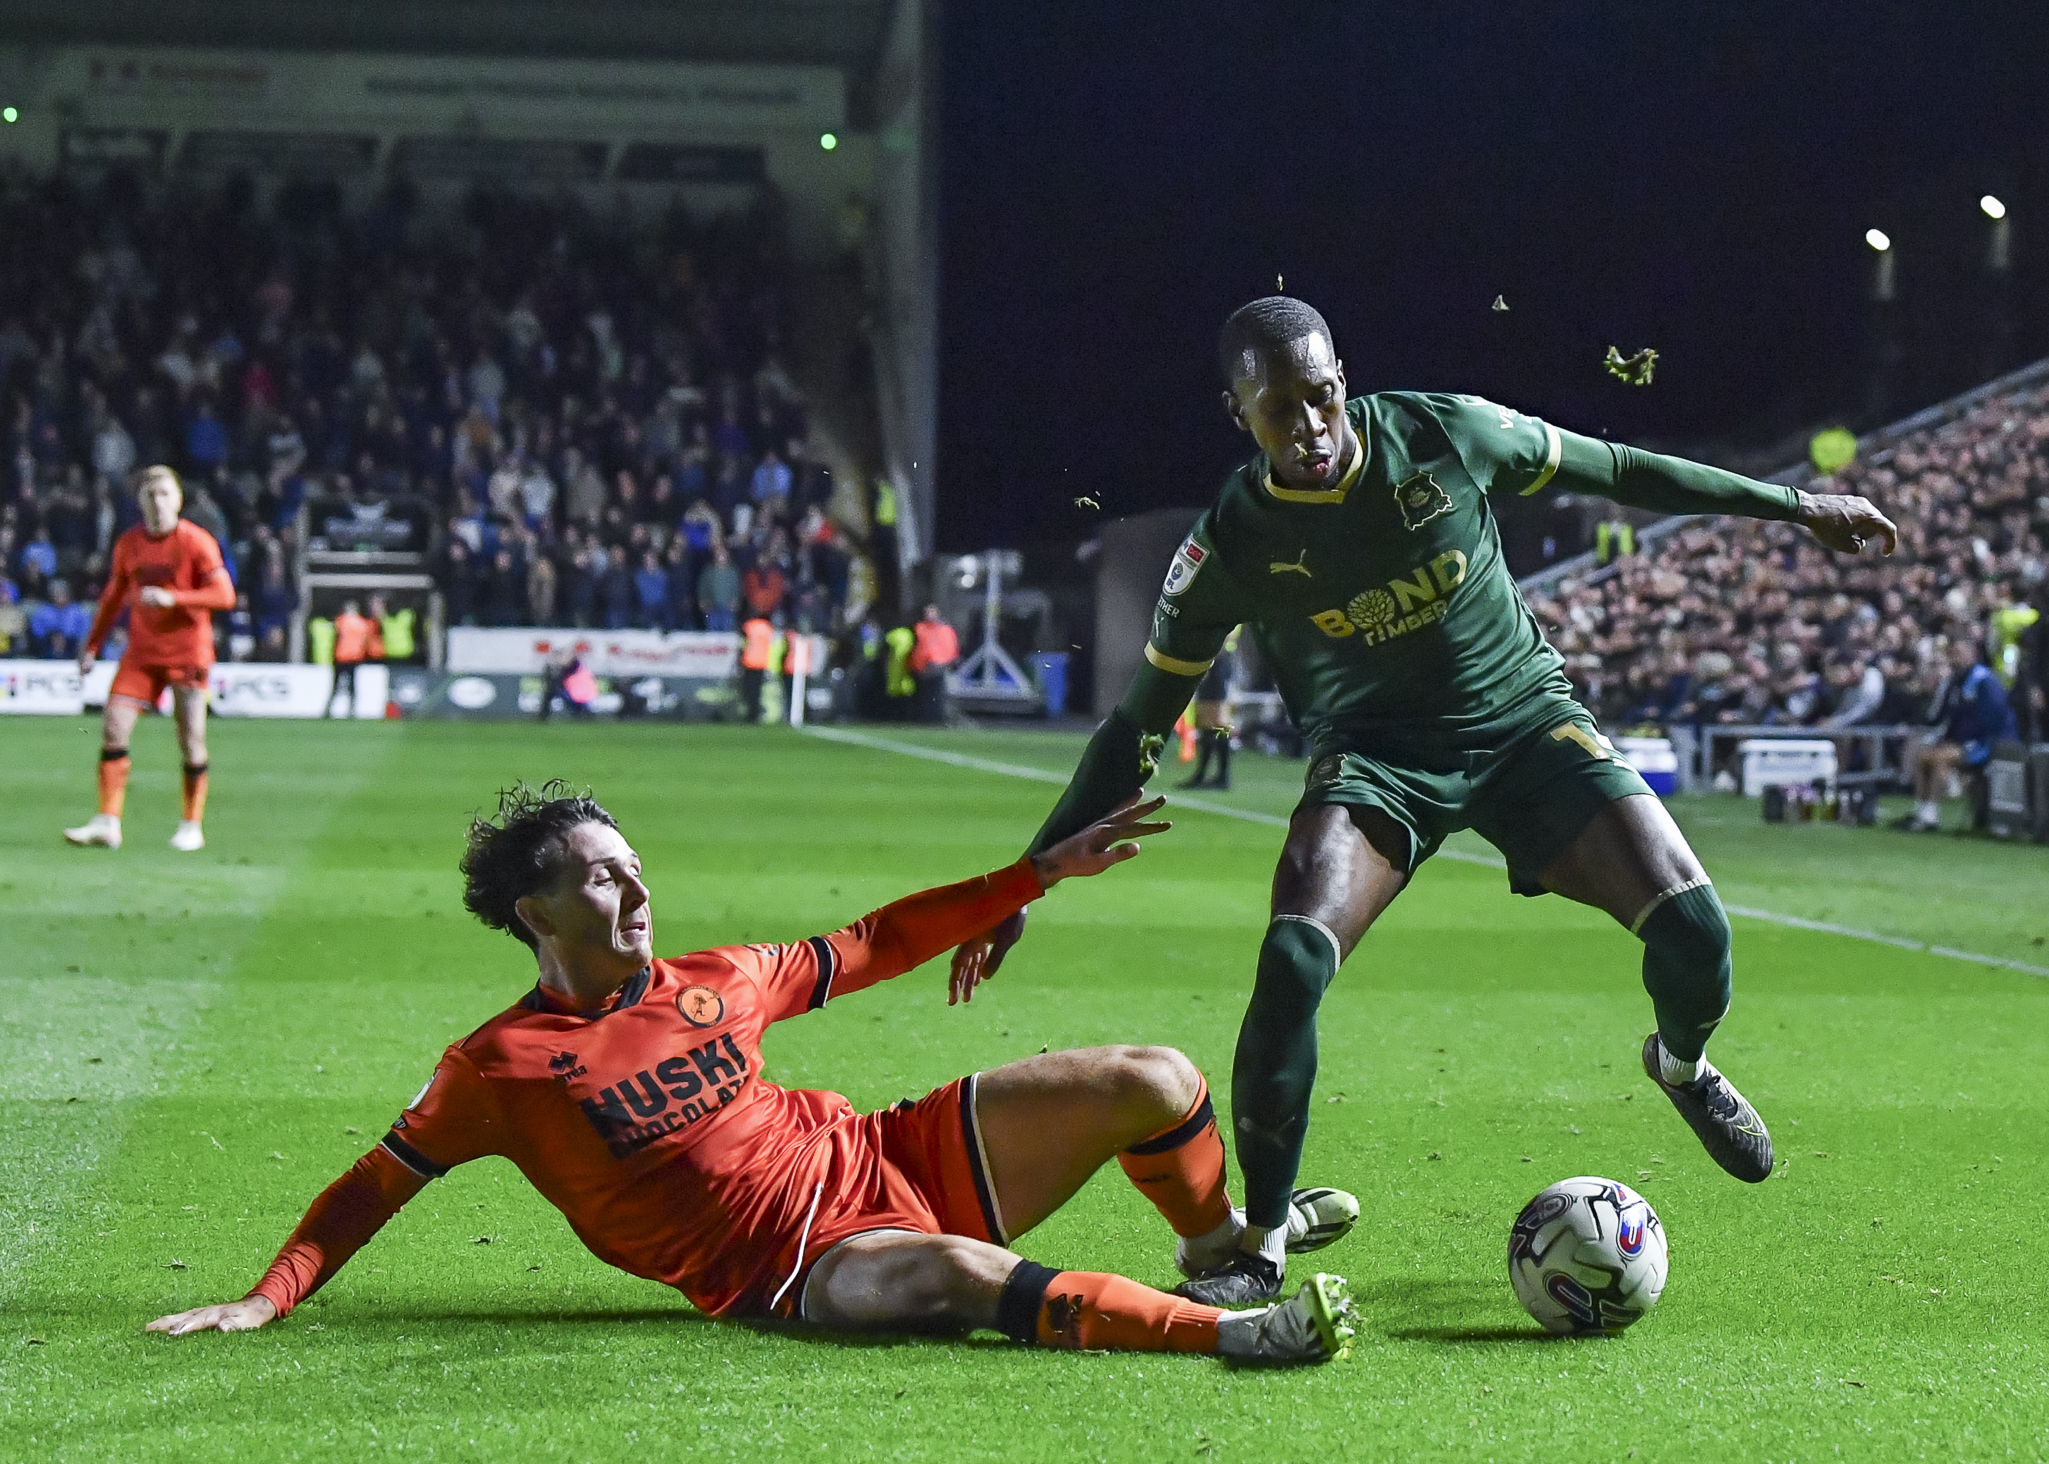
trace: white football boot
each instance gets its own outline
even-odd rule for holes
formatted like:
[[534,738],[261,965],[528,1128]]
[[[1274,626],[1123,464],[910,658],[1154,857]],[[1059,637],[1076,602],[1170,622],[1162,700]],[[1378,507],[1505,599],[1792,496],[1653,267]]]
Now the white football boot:
[[1318,1363],[1348,1357],[1355,1329],[1350,1325],[1352,1306],[1346,1281],[1336,1275],[1316,1274],[1290,1299],[1261,1309],[1227,1312],[1218,1322],[1218,1354],[1239,1361],[1278,1364]]
[[[1326,1187],[1293,1190],[1288,1214],[1286,1249],[1292,1255],[1321,1249],[1344,1237],[1355,1225],[1359,1215],[1359,1203],[1352,1194]],[[1243,1208],[1234,1208],[1230,1223],[1205,1236],[1177,1239],[1174,1263],[1183,1276],[1193,1279],[1211,1274],[1227,1264],[1235,1253],[1246,1221]]]
[[169,841],[171,849],[181,852],[193,852],[203,849],[205,842],[201,824],[197,821],[182,820]]
[[122,842],[121,820],[118,816],[97,813],[84,825],[64,830],[64,836],[67,842],[75,846],[96,846],[118,849]]

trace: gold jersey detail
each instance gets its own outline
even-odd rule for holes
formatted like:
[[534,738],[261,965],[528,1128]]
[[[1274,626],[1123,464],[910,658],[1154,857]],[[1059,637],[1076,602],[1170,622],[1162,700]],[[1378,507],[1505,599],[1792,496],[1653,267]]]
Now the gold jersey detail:
[[1214,660],[1196,661],[1184,660],[1162,653],[1149,642],[1144,647],[1145,659],[1156,668],[1179,676],[1196,677],[1205,673]]

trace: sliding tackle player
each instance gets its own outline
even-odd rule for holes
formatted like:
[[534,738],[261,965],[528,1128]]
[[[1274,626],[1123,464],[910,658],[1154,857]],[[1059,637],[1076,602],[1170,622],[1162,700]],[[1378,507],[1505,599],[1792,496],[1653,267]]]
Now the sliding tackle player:
[[266,1274],[244,1299],[160,1318],[151,1331],[248,1330],[289,1314],[434,1178],[485,1154],[509,1157],[603,1261],[676,1287],[711,1316],[796,1319],[830,1330],[999,1328],[1022,1344],[1190,1352],[1280,1363],[1314,1363],[1340,1354],[1350,1335],[1343,1281],[1319,1275],[1286,1302],[1233,1312],[1189,1301],[1116,1275],[1058,1269],[1019,1258],[1008,1244],[1053,1214],[1112,1156],[1174,1229],[1183,1272],[1200,1270],[1205,1250],[1230,1252],[1242,1227],[1225,1189],[1223,1148],[1201,1073],[1172,1048],[1123,1046],[1048,1053],[963,1078],[875,1113],[859,1114],[837,1093],[785,1089],[760,1077],[763,1029],[911,970],[1021,908],[1063,878],[1095,875],[1139,853],[1135,840],[1168,827],[1133,797],[1074,835],[995,873],[901,899],[830,935],[653,960],[651,903],[637,856],[602,806],[554,786],[505,794],[497,821],[473,822],[464,866],[467,908],[533,950],[539,981],[522,999],[451,1048],[382,1141],[316,1199]]

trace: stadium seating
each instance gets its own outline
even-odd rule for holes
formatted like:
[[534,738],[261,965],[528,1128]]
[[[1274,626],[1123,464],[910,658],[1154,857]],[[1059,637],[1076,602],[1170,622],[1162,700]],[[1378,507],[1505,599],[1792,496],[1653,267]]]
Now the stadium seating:
[[[1531,595],[1532,605],[1583,697],[1611,723],[1830,727],[1922,721],[1945,676],[1944,645],[1957,638],[1982,638],[2009,606],[2044,606],[2049,547],[2049,388],[2036,379],[1938,424],[1910,433],[1808,490],[1864,494],[1900,523],[1900,548],[1889,558],[1833,556],[1791,525],[1739,520],[1693,520],[1680,525],[1606,575],[1568,578]],[[2041,726],[2039,646],[2000,658],[2003,678],[2022,683],[2017,709]]]
[[751,608],[806,630],[836,630],[860,575],[859,551],[826,512],[833,484],[807,445],[804,406],[783,362],[788,288],[781,208],[771,187],[746,211],[700,221],[677,206],[656,220],[599,217],[566,195],[542,198],[478,186],[454,216],[430,218],[400,181],[363,211],[349,211],[334,188],[288,184],[262,206],[245,183],[214,193],[149,193],[118,171],[90,190],[64,178],[5,180],[0,198],[0,655],[74,655],[57,583],[90,609],[114,538],[136,518],[123,481],[134,466],[168,461],[186,478],[188,516],[222,539],[245,599],[220,625],[222,656],[285,659],[292,615],[336,609],[301,605],[296,556],[305,548],[410,549],[429,557],[452,624],[728,629]]

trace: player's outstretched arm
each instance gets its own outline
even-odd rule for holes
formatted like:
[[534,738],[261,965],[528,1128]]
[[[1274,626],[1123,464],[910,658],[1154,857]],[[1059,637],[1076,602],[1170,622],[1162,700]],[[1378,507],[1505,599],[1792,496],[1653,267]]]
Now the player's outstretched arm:
[[173,1336],[212,1330],[227,1332],[256,1329],[282,1316],[323,1284],[428,1182],[379,1144],[318,1196],[255,1288],[239,1301],[207,1306],[161,1317],[147,1324],[145,1330]]
[[[1138,854],[1140,846],[1134,840],[1172,828],[1169,821],[1148,821],[1165,803],[1163,796],[1141,803],[1137,792],[1131,792],[1107,816],[1027,857],[1044,890],[1063,878],[1095,875]],[[974,989],[994,973],[1004,954],[1022,933],[1023,909],[988,934],[958,945],[950,970],[949,1005],[971,1000]],[[1009,940],[1000,939],[1008,931]]]
[[[1046,821],[1028,847],[1033,856],[1088,828],[1136,796],[1156,770],[1152,740],[1166,736],[1189,703],[1200,678],[1172,673],[1142,662],[1124,699],[1092,736],[1072,778]],[[1027,914],[1021,909],[993,928],[962,944],[956,954],[956,974],[972,966],[978,981],[994,974],[1009,950],[1022,936]]]
[[1889,554],[1897,545],[1897,527],[1868,500],[1856,496],[1811,494],[1783,485],[1765,483],[1704,464],[1560,431],[1560,459],[1555,481],[1564,490],[1596,494],[1624,504],[1672,514],[1724,514],[1800,523],[1828,548],[1853,554],[1875,541]]

